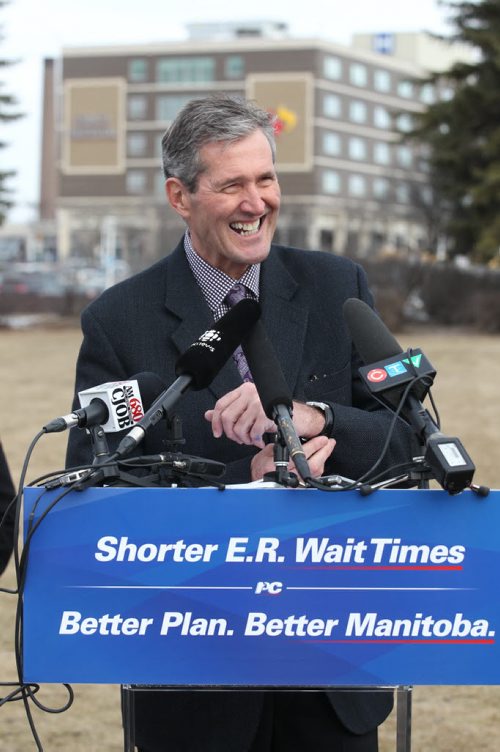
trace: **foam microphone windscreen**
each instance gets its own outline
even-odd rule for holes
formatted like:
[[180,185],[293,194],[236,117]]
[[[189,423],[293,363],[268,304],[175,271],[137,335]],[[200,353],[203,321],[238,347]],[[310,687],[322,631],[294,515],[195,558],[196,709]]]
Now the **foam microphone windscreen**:
[[208,387],[229,358],[259,319],[261,312],[259,303],[252,299],[243,299],[234,306],[208,330],[203,333],[179,358],[176,364],[175,371],[177,376],[188,375],[191,379],[190,388],[198,390]]
[[367,365],[398,355],[404,351],[386,326],[371,307],[362,300],[355,298],[348,298],[343,305],[343,314],[355,346],[363,362]]
[[242,348],[246,358],[265,413],[270,419],[274,419],[274,407],[278,405],[284,405],[292,409],[292,397],[276,355],[272,344],[269,339],[262,322],[258,321],[252,330],[242,343]]

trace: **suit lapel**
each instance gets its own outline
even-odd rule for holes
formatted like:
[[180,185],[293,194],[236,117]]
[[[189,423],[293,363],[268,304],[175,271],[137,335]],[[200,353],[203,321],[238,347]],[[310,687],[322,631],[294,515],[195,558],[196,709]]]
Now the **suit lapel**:
[[301,364],[300,354],[304,349],[308,320],[308,307],[298,300],[299,283],[289,272],[277,254],[272,248],[268,259],[262,264],[261,273],[261,291],[262,322],[273,345],[286,381],[292,392],[296,385]]
[[[214,325],[213,315],[206,302],[186,259],[182,240],[167,260],[167,272],[165,305],[168,310],[178,321],[178,326],[172,330],[170,337],[180,356],[205,331]],[[215,378],[209,388],[216,399],[241,385],[241,378],[231,357],[228,362]]]
[[[296,354],[303,352],[308,320],[308,307],[297,301],[299,285],[272,248],[271,253],[261,267],[260,300],[262,311],[262,322],[273,345],[287,383],[293,392],[300,371],[301,360]],[[178,326],[172,330],[171,339],[180,355],[205,331],[213,325],[213,316],[189,267],[182,241],[167,259],[166,307],[178,321]],[[231,357],[228,362],[215,378],[209,388],[216,399],[241,385],[241,378]]]

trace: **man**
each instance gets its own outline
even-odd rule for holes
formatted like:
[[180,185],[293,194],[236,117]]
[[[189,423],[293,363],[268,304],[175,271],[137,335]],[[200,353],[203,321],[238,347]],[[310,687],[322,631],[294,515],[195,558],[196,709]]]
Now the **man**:
[[15,510],[14,506],[9,506],[15,494],[15,491],[6,458],[0,442],[0,521],[3,521],[0,531],[0,575],[6,568],[13,550],[14,536],[14,524]]
[[[294,398],[293,419],[314,477],[329,471],[356,478],[371,467],[383,447],[391,418],[365,391],[357,373],[359,362],[342,320],[343,300],[356,296],[372,304],[364,272],[351,261],[328,254],[271,245],[280,206],[280,190],[274,165],[275,147],[271,116],[254,105],[227,96],[193,100],[183,109],[163,138],[163,160],[168,202],[185,221],[188,230],[176,249],[154,266],[103,293],[82,315],[83,342],[77,364],[76,391],[143,371],[154,371],[169,385],[175,378],[174,366],[180,354],[232,305],[226,298],[239,282],[246,296],[259,299],[264,324]],[[389,713],[393,703],[390,693],[320,692],[139,692],[136,696],[136,743],[141,752],[241,752],[370,751],[377,750],[377,726]],[[189,393],[178,405],[187,453],[216,459],[226,463],[226,481],[240,483],[260,478],[274,467],[271,445],[264,445],[263,433],[276,429],[264,414],[254,385],[243,378],[232,358],[207,389]],[[72,432],[67,461],[72,465],[90,461],[90,449],[82,432]],[[411,456],[410,441],[401,423],[385,465],[405,461]],[[159,423],[146,437],[141,447],[145,454],[158,452],[164,437]]]

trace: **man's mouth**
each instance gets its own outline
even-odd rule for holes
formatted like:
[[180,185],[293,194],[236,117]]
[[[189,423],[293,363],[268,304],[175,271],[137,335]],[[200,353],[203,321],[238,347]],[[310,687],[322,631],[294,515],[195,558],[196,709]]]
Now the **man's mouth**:
[[252,222],[234,222],[230,224],[231,229],[243,236],[247,236],[255,234],[259,231],[261,224],[263,220],[263,217],[260,218]]

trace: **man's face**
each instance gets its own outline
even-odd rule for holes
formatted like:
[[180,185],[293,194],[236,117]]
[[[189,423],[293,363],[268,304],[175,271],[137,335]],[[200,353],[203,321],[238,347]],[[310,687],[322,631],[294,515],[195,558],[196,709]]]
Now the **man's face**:
[[198,178],[198,185],[195,193],[189,193],[182,187],[181,213],[189,228],[193,247],[202,258],[235,279],[239,279],[250,264],[259,263],[267,257],[277,221],[280,204],[280,190],[272,159],[271,148],[263,132],[259,130],[233,143],[210,142],[200,149],[200,159],[205,168]]

